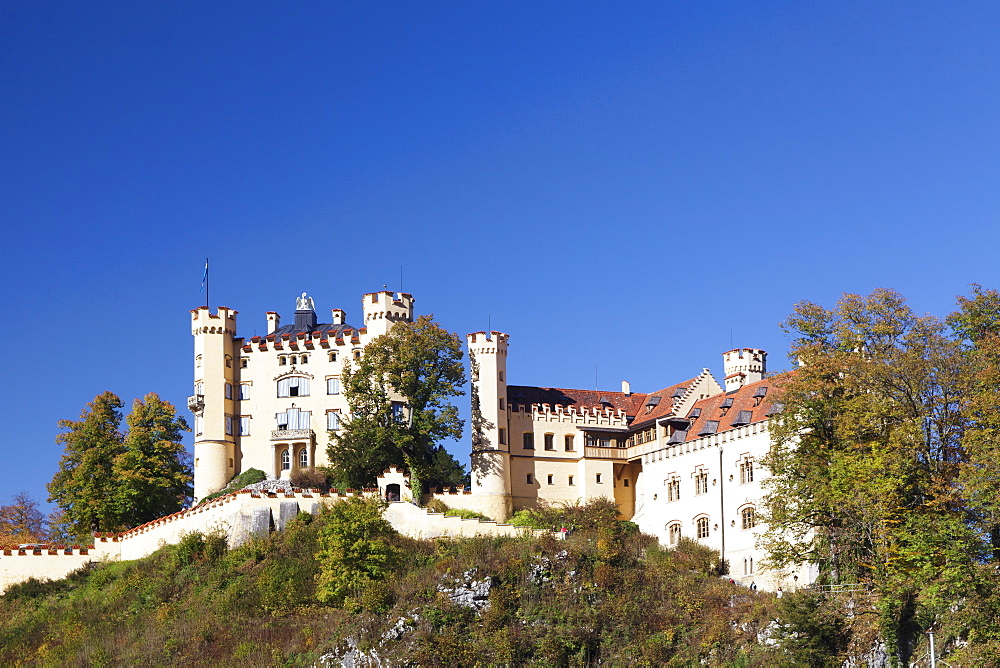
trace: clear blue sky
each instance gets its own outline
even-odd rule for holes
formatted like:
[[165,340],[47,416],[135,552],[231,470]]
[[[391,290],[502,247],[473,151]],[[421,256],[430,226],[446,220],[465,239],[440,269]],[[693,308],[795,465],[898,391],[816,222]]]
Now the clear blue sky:
[[[74,418],[94,395],[110,389],[127,401],[153,390],[182,407],[192,380],[188,311],[205,301],[199,290],[204,257],[212,258],[211,302],[239,309],[241,333],[264,332],[266,310],[290,315],[298,292],[311,292],[321,312],[339,306],[360,324],[360,294],[390,286],[414,293],[418,308],[461,334],[492,326],[511,334],[511,383],[590,388],[614,389],[626,378],[638,392],[657,389],[710,368],[717,373],[729,344],[767,348],[772,369],[784,367],[787,341],[777,325],[799,299],[831,304],[843,291],[900,290],[919,312],[947,313],[972,281],[997,288],[1000,140],[1000,4],[993,2],[618,2],[274,2],[64,3],[17,0],[0,5],[0,173],[5,325],[2,456],[6,467],[0,503],[24,489],[41,501],[59,459],[57,419]],[[468,438],[451,448],[464,459]]]

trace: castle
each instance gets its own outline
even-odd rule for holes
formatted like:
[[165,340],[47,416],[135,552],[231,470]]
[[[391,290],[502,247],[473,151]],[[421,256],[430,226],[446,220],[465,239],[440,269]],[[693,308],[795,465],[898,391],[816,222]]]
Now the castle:
[[347,413],[347,404],[340,391],[340,374],[344,364],[358,356],[369,341],[387,332],[395,322],[413,320],[413,296],[385,291],[367,294],[363,298],[364,327],[348,325],[342,309],[332,309],[330,322],[319,324],[312,299],[304,293],[297,300],[293,323],[283,325],[277,312],[267,312],[267,334],[246,339],[237,336],[237,311],[221,306],[213,315],[207,305],[191,311],[191,325],[195,343],[194,362],[194,394],[188,398],[188,406],[194,415],[195,498],[200,499],[225,487],[234,476],[250,468],[258,468],[272,478],[287,478],[294,470],[326,465],[327,433],[339,429],[341,416]]
[[[764,553],[755,546],[760,529],[755,513],[762,496],[761,480],[768,475],[758,462],[770,448],[768,392],[773,388],[766,375],[766,352],[748,347],[723,353],[725,377],[721,386],[706,368],[691,378],[650,393],[633,392],[625,381],[620,392],[507,385],[508,334],[494,331],[472,333],[467,336],[472,380],[472,490],[446,499],[449,506],[477,511],[501,522],[518,510],[543,503],[573,503],[602,497],[614,500],[622,515],[669,546],[685,535],[718,550],[729,563],[732,578],[762,588],[792,587],[813,582],[817,573],[806,567],[784,571],[763,571]],[[387,332],[396,321],[413,322],[413,295],[385,291],[363,295],[363,327],[346,324],[344,310],[332,309],[330,323],[318,323],[313,303],[305,293],[297,300],[294,323],[282,326],[278,313],[267,312],[268,334],[247,339],[236,336],[236,311],[221,306],[214,316],[206,306],[190,312],[195,346],[195,392],[187,402],[195,417],[195,494],[198,499],[224,487],[235,475],[253,466],[274,478],[288,477],[295,469],[326,465],[327,432],[336,431],[348,409],[340,389],[340,372],[372,339]]]

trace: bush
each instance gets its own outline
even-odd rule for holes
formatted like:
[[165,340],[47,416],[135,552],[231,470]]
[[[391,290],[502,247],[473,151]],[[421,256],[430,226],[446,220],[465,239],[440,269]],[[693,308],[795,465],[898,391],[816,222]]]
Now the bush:
[[372,582],[382,580],[395,569],[400,560],[400,550],[389,541],[399,535],[381,515],[386,505],[379,499],[351,498],[328,505],[323,514],[326,524],[320,531],[318,540],[320,572],[317,576],[317,596],[321,602],[333,605],[342,605],[347,597],[353,595]]
[[439,499],[433,498],[427,502],[426,507],[430,512],[441,513],[446,513],[451,509],[448,505]]
[[294,487],[305,489],[318,489],[322,491],[328,491],[330,486],[328,479],[328,475],[326,469],[306,468],[292,471],[290,481]]
[[463,509],[447,509],[444,514],[447,516],[457,516],[466,519],[477,519],[487,521],[492,521],[492,519],[480,513],[471,510]]
[[249,485],[264,481],[267,477],[263,471],[254,468],[250,468],[233,478],[228,485],[224,488],[199,500],[199,504],[241,489]]

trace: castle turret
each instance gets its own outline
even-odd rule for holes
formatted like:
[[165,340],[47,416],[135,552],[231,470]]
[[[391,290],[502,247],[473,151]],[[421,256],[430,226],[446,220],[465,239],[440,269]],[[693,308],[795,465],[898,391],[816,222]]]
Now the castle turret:
[[220,306],[214,316],[207,305],[191,311],[191,321],[195,347],[195,392],[187,402],[194,415],[194,489],[195,498],[199,499],[224,487],[234,474],[236,419],[233,396],[238,374],[238,352],[235,345],[237,311]]
[[509,433],[506,400],[507,396],[506,367],[508,334],[494,331],[489,334],[485,332],[478,332],[467,335],[467,340],[472,371],[472,434],[471,473],[473,494],[489,497],[492,501],[483,506],[485,514],[499,521],[504,521],[510,516],[512,509],[511,491],[509,476]]
[[766,371],[766,359],[767,353],[760,349],[745,348],[731,350],[723,354],[724,362],[725,386],[726,392],[738,389],[744,385],[762,380]]
[[370,337],[375,337],[388,332],[392,325],[399,321],[412,322],[414,298],[409,293],[394,293],[390,291],[383,291],[364,295],[362,299],[364,315],[364,324]]

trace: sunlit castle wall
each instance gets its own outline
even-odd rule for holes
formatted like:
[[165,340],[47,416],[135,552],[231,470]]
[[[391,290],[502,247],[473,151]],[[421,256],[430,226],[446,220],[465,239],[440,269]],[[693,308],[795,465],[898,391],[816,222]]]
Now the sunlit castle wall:
[[328,431],[337,431],[349,410],[340,386],[343,367],[358,357],[369,341],[387,331],[395,322],[412,322],[414,297],[406,293],[376,292],[362,296],[364,327],[350,325],[342,308],[331,309],[328,322],[319,322],[312,298],[305,294],[298,298],[292,321],[283,324],[281,315],[273,311],[266,314],[266,335],[246,338],[236,336],[236,312],[221,308],[218,315],[211,315],[207,306],[191,311],[195,340],[195,391],[188,403],[195,416],[195,494],[197,499],[223,488],[231,478],[250,468],[261,469],[269,478],[288,478],[295,470],[327,465]]

